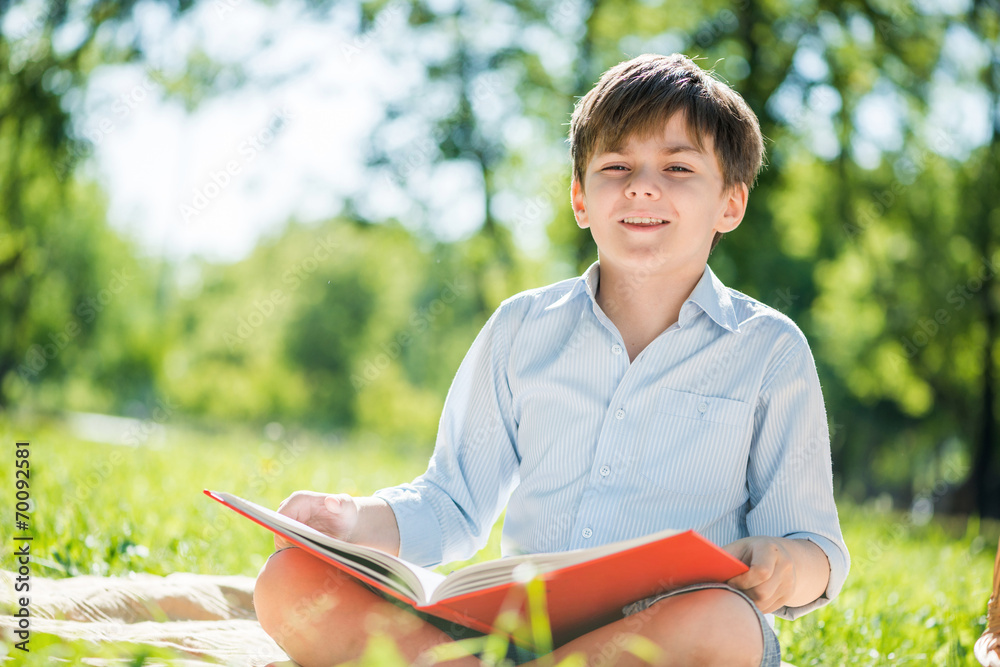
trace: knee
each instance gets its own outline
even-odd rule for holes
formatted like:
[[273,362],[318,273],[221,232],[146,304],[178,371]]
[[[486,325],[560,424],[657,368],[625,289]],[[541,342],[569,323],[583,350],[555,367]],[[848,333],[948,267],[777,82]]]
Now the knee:
[[673,601],[672,608],[654,617],[656,623],[665,624],[670,628],[655,628],[654,632],[670,635],[675,633],[697,640],[691,651],[697,658],[689,664],[759,667],[763,654],[764,642],[761,624],[752,605],[740,595],[725,589],[701,589],[658,602],[654,607]]
[[291,629],[308,625],[337,605],[339,590],[344,586],[346,577],[335,568],[316,558],[299,548],[288,548],[272,554],[259,573],[254,587],[254,606],[257,618],[263,629],[277,641]]
[[733,625],[737,627],[749,626],[753,630],[758,624],[756,613],[750,603],[741,596],[729,590],[720,588],[708,588],[684,594],[680,597],[685,605],[685,615],[694,622],[709,627],[717,626],[722,627]]

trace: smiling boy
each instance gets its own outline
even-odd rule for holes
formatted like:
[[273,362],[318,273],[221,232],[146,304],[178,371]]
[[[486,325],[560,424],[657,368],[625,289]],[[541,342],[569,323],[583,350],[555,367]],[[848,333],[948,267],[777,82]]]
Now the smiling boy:
[[[557,647],[555,658],[581,652],[590,664],[650,664],[623,649],[628,635],[641,635],[662,648],[655,665],[778,665],[781,653],[768,614],[794,618],[835,598],[850,567],[835,508],[825,410],[813,358],[799,329],[780,313],[723,285],[706,264],[717,238],[739,226],[764,153],[757,119],[739,96],[682,56],[646,56],[627,61],[609,70],[574,110],[570,131],[573,159],[572,204],[577,223],[592,233],[600,258],[580,277],[516,295],[503,303],[483,328],[457,372],[443,412],[434,454],[427,471],[412,483],[381,490],[368,499],[297,491],[279,510],[332,535],[376,547],[425,566],[467,558],[487,542],[491,526],[505,506],[504,554],[565,550],[621,540],[667,528],[693,528],[751,566],[749,571],[722,585],[697,585],[673,591],[626,606],[621,619]],[[296,548],[275,553],[259,575],[255,598],[261,625],[301,665],[326,664],[356,658],[376,626],[389,633],[412,663],[430,646],[451,642],[455,633],[398,607]],[[481,664],[472,656],[449,664]]]

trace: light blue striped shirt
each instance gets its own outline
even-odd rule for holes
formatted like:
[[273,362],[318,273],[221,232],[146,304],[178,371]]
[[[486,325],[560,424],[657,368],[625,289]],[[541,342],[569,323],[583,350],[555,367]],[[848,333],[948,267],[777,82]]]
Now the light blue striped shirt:
[[443,408],[435,450],[426,472],[411,483],[376,492],[392,506],[399,526],[402,558],[427,566],[468,558],[487,542],[492,525],[507,505],[502,544],[503,554],[570,550],[639,536],[664,529],[694,529],[720,546],[753,534],[808,539],[819,545],[830,559],[831,577],[825,596],[807,606],[777,611],[777,615],[792,619],[836,597],[850,567],[833,497],[829,435],[823,399],[813,357],[801,330],[783,314],[723,285],[708,267],[681,309],[678,322],[660,334],[630,363],[622,337],[595,301],[600,266],[596,262],[580,277],[521,293],[503,302],[482,329],[457,372]]

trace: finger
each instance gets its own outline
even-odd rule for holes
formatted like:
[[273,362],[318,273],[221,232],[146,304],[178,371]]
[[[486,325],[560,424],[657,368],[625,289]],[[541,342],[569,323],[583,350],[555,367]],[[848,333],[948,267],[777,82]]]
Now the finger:
[[743,538],[725,545],[722,548],[736,559],[749,565],[749,560],[751,552],[749,548],[749,542],[750,538]]
[[765,601],[755,602],[762,613],[767,614],[773,613],[785,605],[779,603],[776,599],[772,598]]
[[779,593],[780,583],[778,580],[772,577],[752,587],[745,591],[759,606],[764,605],[777,598]]
[[291,518],[297,518],[300,501],[298,494],[293,494],[282,501],[277,508],[278,513]]
[[732,587],[745,591],[751,590],[766,582],[771,576],[773,569],[764,564],[755,563],[745,572],[725,582]]
[[298,491],[287,498],[279,505],[278,513],[282,514],[303,523],[309,523],[310,518],[315,514],[317,510],[322,509],[325,495],[313,492],[303,491]]
[[748,594],[762,613],[768,614],[773,612],[783,606],[776,591],[766,592],[759,588],[755,591],[756,597]]

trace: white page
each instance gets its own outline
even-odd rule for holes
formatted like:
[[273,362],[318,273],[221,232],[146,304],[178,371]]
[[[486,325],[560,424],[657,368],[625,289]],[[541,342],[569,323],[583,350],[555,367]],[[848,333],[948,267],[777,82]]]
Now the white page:
[[514,569],[523,564],[530,568],[525,575],[530,578],[530,573],[541,574],[568,566],[585,562],[678,534],[683,531],[668,529],[657,533],[608,544],[569,551],[512,556],[472,565],[452,573],[446,582],[439,585],[432,595],[432,601],[437,601],[479,589],[491,587],[515,580]]
[[[280,528],[309,542],[319,550],[340,555],[346,565],[361,570],[366,574],[400,591],[421,605],[428,601],[437,587],[445,580],[444,576],[375,549],[343,541],[320,532],[307,525],[251,502],[228,493],[212,491],[211,493],[266,524]],[[386,579],[384,575],[369,567],[357,563],[355,559],[369,562],[385,569],[398,577],[403,583]]]

